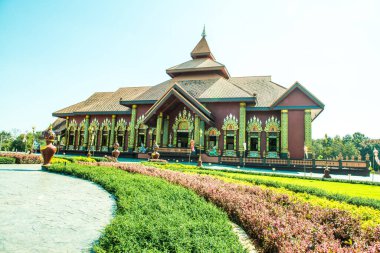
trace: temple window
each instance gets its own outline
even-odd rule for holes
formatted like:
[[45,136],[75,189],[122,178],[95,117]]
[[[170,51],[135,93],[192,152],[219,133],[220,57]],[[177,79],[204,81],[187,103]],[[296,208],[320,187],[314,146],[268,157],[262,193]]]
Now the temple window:
[[109,130],[107,128],[103,128],[102,133],[102,146],[108,146],[108,142],[109,140],[108,141]]
[[219,140],[220,132],[217,128],[213,127],[212,127],[205,131],[206,141],[206,145],[207,150],[206,152],[211,156],[218,156],[219,154],[218,149],[219,151]]
[[238,125],[238,121],[236,117],[231,114],[230,114],[224,119],[224,123],[222,127],[224,131],[224,150],[223,155],[226,156],[236,156],[236,150],[237,130],[239,129]]
[[79,145],[80,147],[84,145],[84,127],[83,125],[80,129],[79,141]]
[[122,118],[120,118],[117,122],[115,130],[115,140],[119,145],[119,150],[122,151],[124,150],[125,144],[125,139],[127,126],[127,122]]
[[107,117],[102,124],[101,129],[101,138],[100,142],[101,146],[100,150],[106,152],[110,151],[109,150],[109,147],[108,147],[110,140],[109,141],[110,135],[111,123],[109,119]]
[[261,139],[262,125],[262,121],[255,116],[254,116],[248,120],[246,129],[248,136],[247,140],[248,142],[247,149],[248,147],[248,157],[253,157],[257,158],[261,157],[260,151]]
[[266,122],[265,130],[266,134],[266,139],[267,145],[266,143],[267,149],[266,147],[267,153],[267,157],[270,158],[278,158],[279,156],[279,149],[280,145],[279,141],[280,133],[280,123],[278,119],[273,116],[269,118],[268,118]]

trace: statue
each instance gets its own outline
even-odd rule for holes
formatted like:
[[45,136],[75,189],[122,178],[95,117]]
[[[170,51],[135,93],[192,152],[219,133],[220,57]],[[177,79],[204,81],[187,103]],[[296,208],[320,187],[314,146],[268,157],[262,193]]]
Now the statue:
[[172,147],[172,133],[170,133],[169,138],[169,143],[168,147]]
[[323,178],[331,178],[329,167],[328,166],[326,161],[326,169],[325,167]]
[[160,155],[158,152],[159,146],[156,142],[157,141],[154,141],[153,146],[153,151],[154,151],[151,155],[151,159],[159,159]]
[[138,148],[138,152],[141,153],[146,153],[146,149],[143,143],[140,144],[142,145]]
[[50,124],[49,130],[44,133],[44,137],[47,145],[43,148],[41,148],[41,152],[43,159],[43,167],[49,166],[53,157],[57,150],[57,149],[53,144],[53,143],[55,139],[55,134],[53,130],[52,131],[52,127]]
[[120,154],[119,147],[119,143],[117,142],[115,142],[113,148],[114,146],[114,150],[112,152],[112,157],[113,157],[117,160]]

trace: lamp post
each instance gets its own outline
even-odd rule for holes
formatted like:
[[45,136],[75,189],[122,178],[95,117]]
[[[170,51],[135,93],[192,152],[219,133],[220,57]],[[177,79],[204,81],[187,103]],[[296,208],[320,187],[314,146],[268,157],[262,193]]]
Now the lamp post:
[[57,150],[56,154],[58,154],[60,149],[61,136],[59,133],[57,136]]
[[373,170],[375,167],[375,160],[377,159],[379,151],[375,148],[374,147],[373,154]]
[[35,152],[34,151],[35,144],[34,146],[35,142],[35,126],[33,126],[32,129],[32,142],[31,153]]
[[[199,151],[199,157],[197,165],[198,167],[202,167],[203,163],[202,165],[201,152],[202,143],[200,141],[199,148],[200,153]],[[202,138],[202,134],[203,132],[201,128],[200,131],[200,133],[199,142]]]
[[244,148],[243,155],[243,167],[245,167],[245,154],[247,149],[247,145],[245,141],[243,144],[243,150]]

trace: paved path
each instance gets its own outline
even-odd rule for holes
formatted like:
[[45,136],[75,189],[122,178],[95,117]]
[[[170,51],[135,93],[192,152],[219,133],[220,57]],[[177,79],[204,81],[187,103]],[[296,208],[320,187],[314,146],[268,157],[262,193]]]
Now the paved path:
[[66,176],[40,171],[40,165],[0,165],[0,252],[76,252],[89,251],[93,242],[100,237],[101,231],[110,221],[115,208],[115,202],[110,194],[96,185],[88,181]]

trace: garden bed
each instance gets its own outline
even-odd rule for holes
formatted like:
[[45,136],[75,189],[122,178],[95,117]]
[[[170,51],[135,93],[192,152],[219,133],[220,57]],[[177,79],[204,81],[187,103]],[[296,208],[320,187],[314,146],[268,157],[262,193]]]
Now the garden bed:
[[[264,252],[378,252],[380,248],[379,235],[380,237],[380,226],[363,229],[359,220],[346,211],[315,206],[306,203],[294,202],[289,196],[256,186],[245,186],[226,182],[212,177],[159,169],[136,164],[112,164],[116,167],[129,172],[148,175],[165,179],[172,183],[178,184],[193,190],[201,196],[225,210],[229,215],[231,219],[243,227],[246,232],[254,239]],[[111,166],[106,163],[98,163],[98,165]]]
[[109,167],[80,165],[72,163],[65,164],[54,164],[50,167],[49,171],[72,175],[92,181],[102,186],[116,197],[117,205],[117,213],[111,224],[107,226],[102,236],[94,247],[95,252],[245,252],[233,231],[226,214],[191,191],[179,186],[173,185],[164,180],[126,172]]

